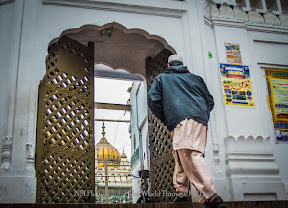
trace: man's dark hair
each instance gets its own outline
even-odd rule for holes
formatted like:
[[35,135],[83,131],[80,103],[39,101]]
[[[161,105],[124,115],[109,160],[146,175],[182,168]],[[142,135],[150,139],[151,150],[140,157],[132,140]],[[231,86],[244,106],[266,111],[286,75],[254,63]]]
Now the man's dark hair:
[[168,63],[170,66],[181,66],[184,64],[180,61],[175,61],[177,60],[173,61],[172,61]]

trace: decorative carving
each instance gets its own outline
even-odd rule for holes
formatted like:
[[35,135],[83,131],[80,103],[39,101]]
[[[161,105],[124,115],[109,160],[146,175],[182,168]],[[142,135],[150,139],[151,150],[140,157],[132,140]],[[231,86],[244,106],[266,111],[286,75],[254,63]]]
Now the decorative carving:
[[35,161],[35,146],[34,148],[32,144],[26,144],[26,170],[32,170],[34,169]]
[[259,24],[262,26],[268,25],[277,26],[283,26],[287,27],[288,25],[288,13],[287,11],[283,9],[283,12],[278,16],[277,17],[271,9],[270,11],[271,6],[266,8],[268,8],[268,10],[265,9],[266,13],[262,15],[263,14],[258,12],[256,8],[252,8],[248,13],[244,11],[243,7],[246,7],[246,9],[251,8],[246,6],[246,3],[242,0],[239,5],[237,1],[237,4],[232,7],[227,3],[222,3],[220,9],[218,9],[217,5],[219,6],[216,2],[220,3],[224,1],[221,1],[221,2],[213,0],[205,0],[203,1],[204,13],[206,20],[204,21],[207,21],[215,19],[219,21],[219,18],[223,19],[234,20],[238,21],[236,20],[244,21],[246,25],[247,24]]
[[237,20],[241,20],[246,22],[248,21],[248,17],[246,13],[240,5],[235,5],[234,8],[234,15]]
[[220,16],[219,10],[218,9],[216,3],[211,0],[210,3],[211,1],[210,6],[210,10],[212,19],[213,18],[219,18]]
[[288,26],[288,12],[287,11],[283,11],[279,16],[279,19],[282,25],[284,26]]
[[3,139],[2,148],[2,161],[0,170],[1,169],[7,170],[10,169],[12,153],[13,139],[12,137],[8,138],[7,136],[3,138],[1,139]]
[[248,13],[248,17],[250,22],[258,24],[263,24],[265,23],[263,17],[259,14],[255,8],[251,9]]
[[275,160],[270,142],[270,137],[265,138],[259,136],[254,139],[254,137],[250,136],[245,139],[242,135],[236,139],[230,135],[229,137],[225,138],[226,163],[227,165],[227,174],[231,187],[231,192],[235,194],[233,200],[244,200],[245,194],[248,193],[252,193],[258,195],[269,193],[277,194],[278,200],[286,195],[283,184],[279,175],[279,169],[275,162]]
[[205,16],[207,17],[207,15],[210,16],[210,8],[208,6],[208,0],[203,0],[204,15]]
[[213,143],[213,149],[214,161],[216,169],[216,172],[217,174],[221,173],[220,166],[220,159],[219,154],[220,148],[218,143]]
[[203,5],[204,11],[204,16],[208,17],[206,18],[211,18],[210,7],[209,3],[207,0],[203,2],[204,7]]
[[280,21],[275,14],[270,10],[267,10],[265,14],[264,15],[264,19],[266,24],[270,25],[274,25],[274,26],[282,24],[281,23]]
[[225,19],[234,19],[234,14],[232,9],[227,3],[223,3],[220,8],[219,10],[220,12],[220,17],[224,18]]
[[211,18],[219,18],[220,16],[219,11],[217,7],[216,3],[211,0],[207,0],[204,5],[204,13],[206,17]]

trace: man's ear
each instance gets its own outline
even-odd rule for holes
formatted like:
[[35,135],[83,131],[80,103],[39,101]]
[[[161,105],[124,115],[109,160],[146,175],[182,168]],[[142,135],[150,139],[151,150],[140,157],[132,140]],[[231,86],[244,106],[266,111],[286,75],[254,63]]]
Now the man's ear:
[[170,67],[170,64],[167,64],[168,67]]

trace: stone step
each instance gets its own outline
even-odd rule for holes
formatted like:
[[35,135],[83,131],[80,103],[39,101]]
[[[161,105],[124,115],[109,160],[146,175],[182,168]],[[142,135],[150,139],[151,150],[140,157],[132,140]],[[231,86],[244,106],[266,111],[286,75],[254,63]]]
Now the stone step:
[[[56,208],[204,208],[206,207],[198,203],[150,203],[148,204],[0,204],[0,208]],[[227,208],[288,208],[288,201],[241,201],[237,202],[233,201],[235,202],[225,202]]]

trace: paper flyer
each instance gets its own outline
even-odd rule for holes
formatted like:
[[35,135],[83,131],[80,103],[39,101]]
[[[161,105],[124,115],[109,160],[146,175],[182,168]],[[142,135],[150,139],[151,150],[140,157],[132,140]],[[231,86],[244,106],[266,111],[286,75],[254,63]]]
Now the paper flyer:
[[243,66],[227,64],[220,64],[221,77],[222,87],[224,97],[224,101],[225,105],[230,106],[255,107],[254,106],[254,102],[251,84],[250,78],[249,67],[247,66]]
[[269,69],[271,70],[266,70],[266,76],[269,88],[269,98],[270,106],[272,111],[274,126],[275,139],[276,143],[283,142],[288,142],[288,73],[284,71],[275,70],[273,69]]
[[240,45],[238,44],[225,43],[225,45],[226,59],[228,64],[242,65],[242,60],[240,50]]
[[288,119],[288,79],[271,78],[271,89],[273,97],[274,104],[275,110],[275,115],[276,119]]
[[274,121],[275,131],[276,141],[288,141],[288,132],[284,132],[287,131],[288,127],[288,79],[271,78],[271,87],[273,103],[273,107]]

